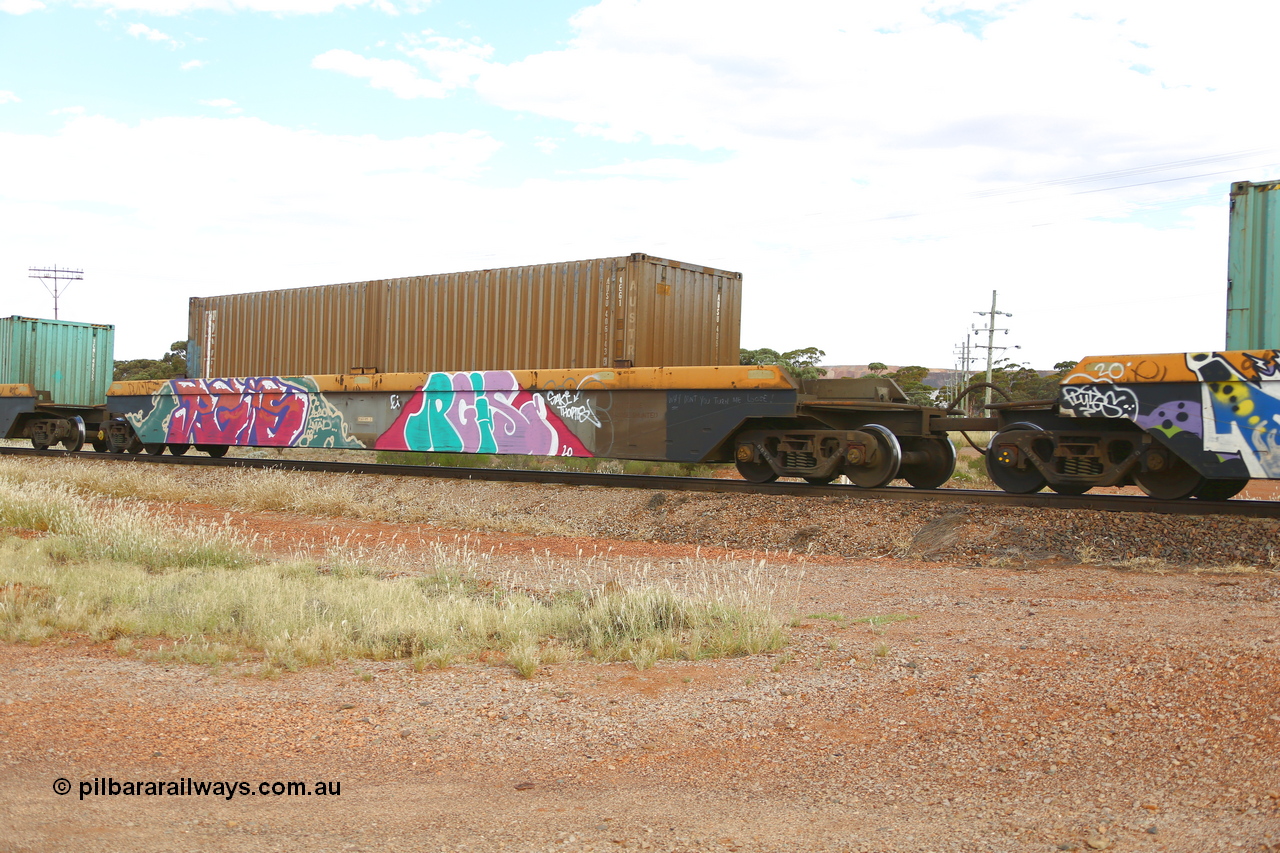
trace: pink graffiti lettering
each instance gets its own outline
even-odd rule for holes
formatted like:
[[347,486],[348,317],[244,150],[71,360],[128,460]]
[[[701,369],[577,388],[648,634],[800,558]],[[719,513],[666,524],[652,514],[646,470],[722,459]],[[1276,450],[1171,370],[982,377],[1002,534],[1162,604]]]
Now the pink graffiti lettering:
[[545,399],[520,387],[514,375],[508,371],[490,371],[481,373],[435,374],[404,403],[393,425],[376,440],[375,447],[379,449],[564,456],[592,456],[582,441],[547,406]]
[[172,381],[177,405],[171,416],[166,441],[173,443],[198,444],[232,444],[250,446],[290,446],[298,442],[305,430],[311,395],[306,389],[275,377],[251,377],[246,379],[185,379]]

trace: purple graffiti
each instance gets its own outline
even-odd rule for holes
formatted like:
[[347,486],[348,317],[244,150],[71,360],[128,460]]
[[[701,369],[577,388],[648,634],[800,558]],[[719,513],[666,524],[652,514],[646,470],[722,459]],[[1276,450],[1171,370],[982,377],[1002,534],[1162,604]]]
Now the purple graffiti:
[[403,407],[394,424],[376,440],[375,448],[447,452],[574,456],[592,456],[580,439],[549,408],[541,395],[522,389],[513,373],[506,371],[431,374],[422,388],[417,389]]
[[1199,436],[1203,436],[1203,427],[1202,406],[1198,401],[1183,400],[1169,402],[1157,407],[1149,414],[1141,415],[1133,420],[1144,429],[1162,431],[1170,435],[1180,430]]
[[1272,350],[1264,356],[1259,357],[1247,352],[1245,354],[1258,378],[1268,377],[1274,377],[1280,374],[1280,351]]

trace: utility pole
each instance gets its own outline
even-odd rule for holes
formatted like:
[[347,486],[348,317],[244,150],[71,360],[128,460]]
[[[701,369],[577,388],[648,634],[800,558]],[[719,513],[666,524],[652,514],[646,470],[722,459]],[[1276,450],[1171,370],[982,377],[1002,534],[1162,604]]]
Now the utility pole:
[[[987,317],[987,327],[972,329],[975,335],[981,332],[986,332],[988,336],[988,344],[974,344],[978,348],[987,348],[986,382],[989,386],[992,381],[994,351],[998,349],[1002,351],[1007,347],[994,347],[994,336],[997,331],[1003,331],[1007,336],[1009,329],[996,329],[996,317],[1001,316],[1013,317],[1012,313],[997,311],[997,291],[993,290],[991,308],[989,312],[973,312],[981,316]],[[985,399],[984,406],[989,406],[991,402],[991,388],[987,387],[985,391]]]
[[[29,268],[29,278],[39,279],[54,299],[54,320],[58,319],[58,301],[61,293],[65,292],[66,287],[60,287],[60,283],[64,281],[78,281],[83,280],[83,270],[59,269],[56,265],[51,268]],[[53,283],[52,288],[45,279],[52,279]]]
[[[957,398],[969,385],[969,369],[972,359],[969,340],[967,336],[956,348],[955,354],[958,360],[955,378],[953,384],[954,391],[953,398]],[[967,399],[964,403],[964,412],[972,413],[972,401]]]

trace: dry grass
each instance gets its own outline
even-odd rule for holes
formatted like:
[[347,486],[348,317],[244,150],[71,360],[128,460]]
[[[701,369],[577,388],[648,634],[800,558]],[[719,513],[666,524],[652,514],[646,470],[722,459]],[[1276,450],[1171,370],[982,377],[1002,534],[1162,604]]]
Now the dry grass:
[[997,488],[990,478],[985,466],[985,456],[962,455],[958,458],[956,467],[949,485],[954,488],[995,490]]
[[206,472],[156,470],[157,466],[70,460],[0,460],[0,480],[17,483],[60,484],[83,496],[175,502],[200,502],[242,511],[292,512],[309,515],[407,523],[429,522],[441,526],[536,535],[581,535],[563,524],[543,517],[513,512],[482,494],[455,495],[447,500],[422,501],[420,483],[412,491],[390,480],[372,484],[337,475],[275,470],[219,470],[217,478],[201,476]]
[[69,486],[30,481],[18,483],[0,477],[0,526],[52,534],[41,544],[48,559],[56,563],[95,561],[125,562],[151,572],[175,568],[220,566],[235,567],[249,563],[251,542],[226,531],[201,525],[178,525],[142,511],[125,501],[103,498],[87,501]]
[[[240,655],[262,660],[270,670],[289,669],[346,658],[407,659],[418,669],[448,666],[454,659],[501,659],[528,677],[542,665],[572,659],[627,660],[644,669],[658,660],[751,654],[778,648],[785,642],[784,621],[773,604],[780,587],[763,570],[698,559],[688,562],[682,583],[649,583],[646,567],[634,567],[625,583],[600,584],[582,571],[542,590],[529,589],[514,575],[500,585],[478,577],[482,557],[462,549],[435,549],[426,576],[399,578],[402,554],[393,548],[360,553],[339,547],[322,557],[264,564],[252,551],[253,543],[218,529],[164,522],[130,502],[111,498],[88,500],[72,486],[9,477],[0,471],[0,526],[43,532],[45,536],[28,542],[13,537],[0,543],[0,638],[37,643],[72,631],[115,644],[116,653],[131,654],[137,641],[159,638],[172,642],[155,655],[216,665]],[[332,496],[320,493],[298,498],[333,507]]]

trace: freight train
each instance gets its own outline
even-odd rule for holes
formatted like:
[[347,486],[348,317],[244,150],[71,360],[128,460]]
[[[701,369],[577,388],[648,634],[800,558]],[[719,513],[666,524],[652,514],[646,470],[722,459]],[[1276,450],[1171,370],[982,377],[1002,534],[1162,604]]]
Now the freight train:
[[[892,380],[882,377],[798,380],[779,367],[738,365],[742,274],[638,254],[621,257],[191,299],[187,378],[109,383],[111,327],[16,318],[0,322],[0,436],[29,439],[36,448],[184,454],[191,448],[220,457],[232,446],[353,448],[735,464],[742,477],[758,484],[786,476],[824,485],[844,476],[854,487],[876,488],[900,479],[919,489],[936,488],[951,478],[956,462],[953,432],[991,431],[984,462],[993,483],[1007,492],[1081,494],[1092,488],[1134,484],[1156,498],[1230,499],[1252,479],[1280,479],[1280,358],[1275,350],[1087,357],[1061,381],[1055,399],[994,403],[983,417],[965,417],[953,409],[914,405]],[[561,369],[516,369],[550,363]]]
[[991,481],[1007,492],[1081,494],[1095,487],[1135,484],[1154,498],[1228,499],[1253,479],[1280,479],[1280,350],[1085,358],[1061,383],[1056,400],[993,403],[987,417],[963,417],[940,408],[912,405],[893,381],[882,377],[798,381],[778,366],[740,366],[362,374],[179,379],[112,383],[100,407],[66,406],[44,399],[26,384],[0,385],[0,435],[29,438],[34,447],[78,450],[88,441],[101,452],[183,454],[191,448],[220,457],[232,446],[349,448],[734,463],[744,479],[762,484],[785,476],[823,485],[843,475],[854,487],[877,488],[900,478],[918,489],[936,488],[951,478],[957,458],[949,434],[965,430],[993,431],[985,456]]

